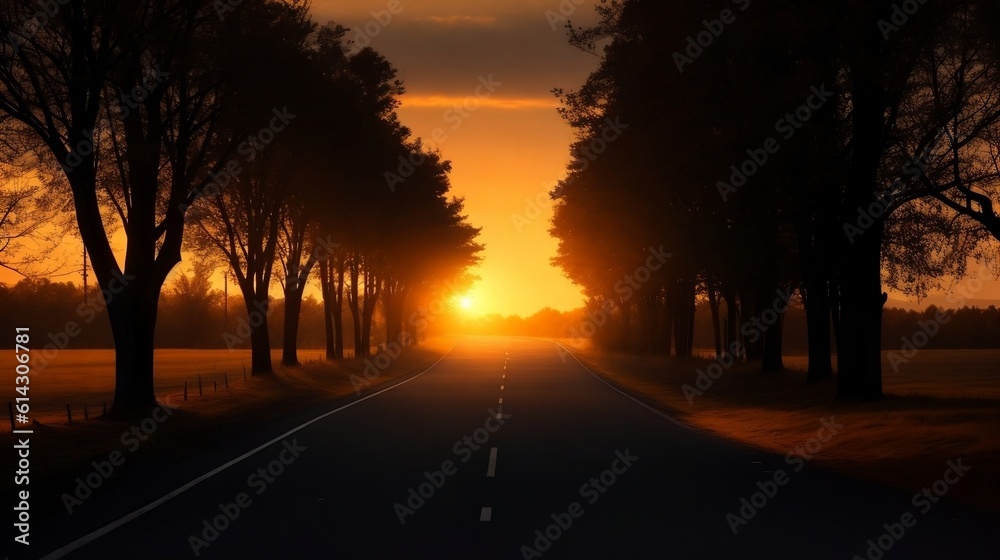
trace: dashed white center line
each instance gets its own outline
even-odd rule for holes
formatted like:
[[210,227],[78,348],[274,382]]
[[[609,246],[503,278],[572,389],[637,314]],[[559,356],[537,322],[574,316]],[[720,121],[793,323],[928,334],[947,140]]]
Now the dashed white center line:
[[487,472],[486,477],[495,477],[496,464],[498,449],[497,447],[492,447],[491,449]]
[[[491,447],[490,456],[486,476],[490,478],[495,477],[498,447]],[[491,521],[492,515],[492,507],[482,507],[480,518],[481,523]],[[498,408],[496,417],[498,420],[502,419],[502,409],[503,397],[498,399]],[[503,368],[504,372],[507,368],[509,357],[505,359]],[[502,379],[506,378],[505,373],[502,373]],[[501,391],[504,390],[504,385],[500,386]],[[505,357],[510,354],[505,352]]]

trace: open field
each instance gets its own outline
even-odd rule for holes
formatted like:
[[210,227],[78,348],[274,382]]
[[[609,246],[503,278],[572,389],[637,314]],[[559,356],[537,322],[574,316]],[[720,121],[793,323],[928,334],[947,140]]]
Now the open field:
[[[110,407],[114,394],[114,351],[107,349],[89,349],[85,350],[63,350],[40,371],[32,371],[30,390],[32,418],[44,423],[67,421],[66,405],[72,406],[74,420],[83,419],[83,407],[88,406],[93,416],[99,415],[104,402]],[[244,383],[244,374],[249,381],[250,350],[207,350],[161,349],[155,353],[155,391],[159,399],[173,399],[178,393],[182,399],[185,381],[191,397],[198,395],[198,379],[201,375],[203,394],[208,395],[214,393],[213,382],[217,383],[220,392],[227,381],[232,389]],[[299,350],[299,360],[307,365],[322,361],[325,351],[314,349]],[[15,365],[12,352],[0,366],[11,371]],[[280,366],[281,350],[273,349],[271,357],[276,368]],[[9,431],[9,423],[5,423],[1,431]]]
[[[277,351],[275,355],[275,375],[242,378],[242,360],[249,362],[249,354],[219,350],[157,350],[156,392],[158,400],[172,409],[169,419],[158,428],[163,434],[142,445],[129,467],[137,472],[171,463],[298,412],[356,394],[350,375],[364,376],[365,361],[351,359],[336,363],[317,361],[322,352],[313,350],[299,352],[302,368],[280,368]],[[34,426],[35,438],[46,443],[33,452],[32,468],[42,488],[60,489],[68,486],[91,460],[106,458],[110,450],[122,448],[121,435],[132,426],[130,422],[98,418],[100,403],[106,399],[109,406],[113,392],[113,352],[108,350],[62,351],[58,359],[31,381],[32,418],[39,419],[42,424]],[[403,353],[360,389],[366,393],[428,367],[448,352],[454,343],[448,339],[432,339]],[[95,405],[87,422],[82,422],[82,415],[74,407],[74,423],[68,425],[65,410],[65,402]],[[195,385],[198,373],[202,373],[205,393],[199,398]],[[229,372],[230,388],[224,389],[222,378],[224,370]],[[189,399],[183,401],[183,381],[189,381]],[[213,392],[212,379],[218,379],[218,392]],[[0,366],[13,369],[13,363]]]
[[[696,427],[751,445],[785,455],[815,436],[823,418],[833,417],[845,427],[816,453],[814,463],[858,477],[917,491],[940,477],[948,460],[961,459],[973,468],[966,480],[954,487],[951,498],[979,507],[1000,511],[1000,436],[1000,350],[948,351],[923,350],[895,373],[888,363],[884,363],[884,400],[877,402],[835,401],[836,384],[833,380],[811,385],[805,385],[805,356],[787,357],[785,372],[761,375],[754,366],[735,365],[707,386],[704,377],[700,389],[697,385],[698,372],[714,362],[700,358],[679,362],[662,357],[604,354],[576,341],[561,341],[596,373],[630,393]],[[703,392],[689,402],[683,391],[685,383]]]

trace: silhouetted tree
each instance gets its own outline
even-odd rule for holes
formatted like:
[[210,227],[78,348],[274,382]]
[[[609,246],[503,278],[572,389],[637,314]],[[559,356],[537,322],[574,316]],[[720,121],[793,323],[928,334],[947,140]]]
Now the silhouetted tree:
[[269,337],[270,290],[281,229],[287,210],[286,203],[300,185],[289,180],[290,173],[297,168],[295,120],[304,105],[312,69],[307,51],[310,38],[315,29],[304,3],[272,2],[245,6],[226,17],[225,24],[228,38],[241,48],[226,52],[229,57],[255,60],[253,67],[231,73],[230,78],[240,95],[241,112],[228,115],[219,124],[220,128],[236,136],[242,130],[257,130],[256,134],[242,138],[224,173],[215,177],[215,184],[198,202],[195,215],[199,235],[193,239],[201,252],[216,249],[224,255],[242,293],[248,316],[252,354],[251,369],[253,374],[269,374],[273,371]]
[[[561,241],[556,262],[621,329],[621,344],[637,349],[656,348],[654,310],[662,310],[666,350],[682,356],[689,353],[696,286],[704,287],[714,325],[717,352],[727,352],[735,340],[768,371],[780,368],[784,304],[774,294],[798,287],[805,303],[810,345],[810,381],[831,376],[831,329],[838,342],[840,396],[877,398],[881,393],[882,281],[921,295],[943,275],[961,274],[966,258],[996,225],[998,82],[996,5],[987,2],[946,1],[923,5],[903,23],[895,2],[854,3],[758,2],[697,55],[682,51],[693,31],[704,28],[704,6],[698,1],[665,4],[624,0],[598,5],[599,24],[587,29],[570,28],[570,43],[601,56],[601,66],[577,92],[561,92],[563,116],[579,131],[574,153],[590,146],[588,158],[576,157],[558,190],[553,232]],[[613,291],[638,265],[637,249],[658,241],[674,254],[667,266],[640,285]],[[606,146],[600,143],[601,122],[617,117],[630,126],[622,138]],[[719,318],[724,300],[727,318]]]
[[[222,162],[225,149],[219,149],[213,122],[226,99],[213,66],[201,59],[219,33],[219,18],[208,1],[76,2],[64,5],[41,26],[23,26],[39,10],[36,2],[11,0],[0,3],[0,31],[7,39],[0,48],[0,110],[22,123],[26,132],[41,141],[48,162],[58,165],[40,169],[63,174],[72,194],[76,220],[100,287],[114,295],[106,305],[116,343],[116,392],[112,412],[119,415],[142,414],[156,402],[153,392],[153,347],[158,298],[165,278],[180,259],[186,206]],[[112,203],[127,236],[124,267],[117,262],[102,213],[102,203]],[[109,183],[103,179],[117,174],[119,181]],[[116,168],[106,173],[105,161]]]

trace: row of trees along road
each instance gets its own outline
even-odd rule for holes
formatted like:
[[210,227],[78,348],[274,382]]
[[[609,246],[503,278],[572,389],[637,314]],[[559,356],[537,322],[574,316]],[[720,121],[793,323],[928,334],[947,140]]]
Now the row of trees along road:
[[[466,269],[478,260],[477,229],[465,223],[461,200],[447,198],[449,164],[425,150],[396,119],[397,96],[405,91],[390,63],[373,50],[348,43],[343,27],[314,23],[304,0],[249,2],[234,6],[208,0],[77,1],[42,5],[29,0],[0,0],[0,106],[3,146],[16,152],[2,158],[22,173],[42,180],[52,197],[68,200],[99,286],[115,295],[106,304],[116,351],[114,415],[141,414],[153,405],[153,346],[159,296],[168,274],[181,261],[182,249],[223,256],[239,286],[249,314],[267,315],[271,283],[280,283],[286,295],[284,363],[297,365],[295,329],[302,293],[314,269],[319,268],[329,317],[328,356],[342,357],[341,309],[345,299],[353,316],[358,353],[366,354],[373,313],[380,299],[396,321],[392,330],[400,333],[404,305],[413,308],[456,279],[468,279]],[[271,373],[267,320],[251,321],[252,370],[256,374]],[[415,175],[390,190],[382,174],[410,155],[426,158]],[[124,262],[120,265],[110,238],[118,227],[125,233]]]
[[[919,295],[938,285],[942,277],[963,274],[968,257],[989,258],[1000,228],[1000,7],[993,1],[968,0],[836,2],[776,1],[734,2],[723,19],[717,7],[694,1],[662,3],[633,0],[612,0],[599,4],[600,22],[592,28],[569,28],[571,44],[601,56],[601,65],[577,91],[555,93],[563,100],[563,115],[577,131],[576,155],[595,145],[613,118],[629,128],[595,157],[577,157],[553,197],[557,200],[552,232],[561,241],[555,263],[586,290],[591,306],[610,310],[618,347],[690,355],[694,304],[699,296],[711,302],[717,354],[729,352],[746,325],[762,335],[746,337],[742,352],[769,371],[782,367],[780,292],[795,288],[808,310],[809,380],[832,377],[831,338],[836,342],[839,396],[877,399],[882,391],[880,349],[884,283]],[[673,256],[634,291],[614,287],[644,264],[650,249],[662,246]]]

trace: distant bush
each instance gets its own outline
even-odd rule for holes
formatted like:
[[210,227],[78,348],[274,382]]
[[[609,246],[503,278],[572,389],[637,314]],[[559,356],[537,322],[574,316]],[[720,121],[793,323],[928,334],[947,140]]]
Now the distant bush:
[[[586,311],[582,309],[566,312],[561,312],[546,308],[526,318],[515,315],[504,316],[497,314],[468,320],[459,327],[464,334],[531,336],[561,338],[581,335],[588,320]],[[987,308],[966,307],[948,312],[950,319],[942,325],[939,333],[930,339],[927,348],[936,349],[1000,349],[1000,309],[991,305]],[[883,348],[887,350],[898,349],[902,343],[901,338],[910,338],[921,328],[919,323],[934,320],[940,308],[932,306],[921,312],[893,308],[885,309],[883,317]],[[793,305],[785,315],[783,348],[786,355],[807,353],[806,325],[804,309]],[[695,347],[707,350],[714,347],[711,318],[707,304],[698,305],[695,317]],[[614,345],[610,338],[619,329],[597,327],[595,338],[599,344]],[[618,317],[610,317],[609,322],[618,322]]]

